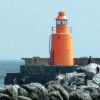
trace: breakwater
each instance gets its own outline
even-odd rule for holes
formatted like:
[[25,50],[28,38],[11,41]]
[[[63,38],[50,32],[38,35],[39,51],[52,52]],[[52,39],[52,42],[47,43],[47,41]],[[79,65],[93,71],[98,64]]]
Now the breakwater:
[[99,68],[100,70],[100,65],[93,63],[90,64],[86,66],[80,67],[77,68],[76,72],[63,74],[60,74],[54,78],[56,79],[48,82],[47,83],[46,81],[44,85],[39,84],[41,83],[36,83],[24,84],[20,86],[16,84],[12,85],[5,86],[5,87],[0,89],[0,100],[100,100],[100,91],[99,87],[100,85],[100,81],[99,76],[100,78],[100,74],[99,69],[97,72],[97,68]]

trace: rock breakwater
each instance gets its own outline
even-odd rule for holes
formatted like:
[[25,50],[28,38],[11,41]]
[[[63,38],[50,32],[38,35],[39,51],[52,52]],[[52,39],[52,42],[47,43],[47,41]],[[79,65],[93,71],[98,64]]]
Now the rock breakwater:
[[77,68],[77,72],[69,73],[64,74],[66,75],[59,74],[55,79],[55,80],[47,82],[43,85],[39,84],[41,83],[36,83],[24,84],[20,86],[16,84],[12,85],[5,86],[4,88],[0,88],[0,100],[100,100],[100,87],[99,89],[100,83],[100,76],[99,78],[100,72],[97,73],[97,67],[100,68],[100,66],[96,64],[92,63],[87,66]]

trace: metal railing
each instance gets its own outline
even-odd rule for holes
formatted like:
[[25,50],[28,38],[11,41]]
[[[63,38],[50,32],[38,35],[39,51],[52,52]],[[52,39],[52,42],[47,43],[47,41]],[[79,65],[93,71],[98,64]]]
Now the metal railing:
[[50,55],[51,47],[51,34],[49,37],[49,53]]
[[[68,34],[72,34],[72,27],[66,27],[66,29]],[[56,27],[52,27],[52,33],[56,33]]]

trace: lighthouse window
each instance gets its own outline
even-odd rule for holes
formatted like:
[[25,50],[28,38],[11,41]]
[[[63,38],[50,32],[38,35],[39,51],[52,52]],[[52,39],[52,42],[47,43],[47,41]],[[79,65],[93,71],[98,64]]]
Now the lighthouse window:
[[66,26],[67,25],[67,21],[65,21]]
[[56,24],[59,25],[61,24],[61,21],[57,20]]
[[57,20],[56,23],[58,25],[66,25],[67,23],[67,21],[65,21]]

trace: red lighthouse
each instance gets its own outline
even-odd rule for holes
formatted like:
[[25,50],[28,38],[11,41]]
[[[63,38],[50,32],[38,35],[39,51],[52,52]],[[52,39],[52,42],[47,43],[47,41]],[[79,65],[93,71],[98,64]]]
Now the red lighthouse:
[[56,19],[56,33],[54,33],[54,27],[52,28],[52,32],[53,32],[51,36],[51,44],[50,49],[51,47],[50,52],[50,65],[61,65],[68,66],[72,66],[74,65],[73,56],[72,40],[71,27],[70,30],[67,24],[68,20],[66,16],[65,17],[65,12],[62,11],[58,13],[58,17]]

